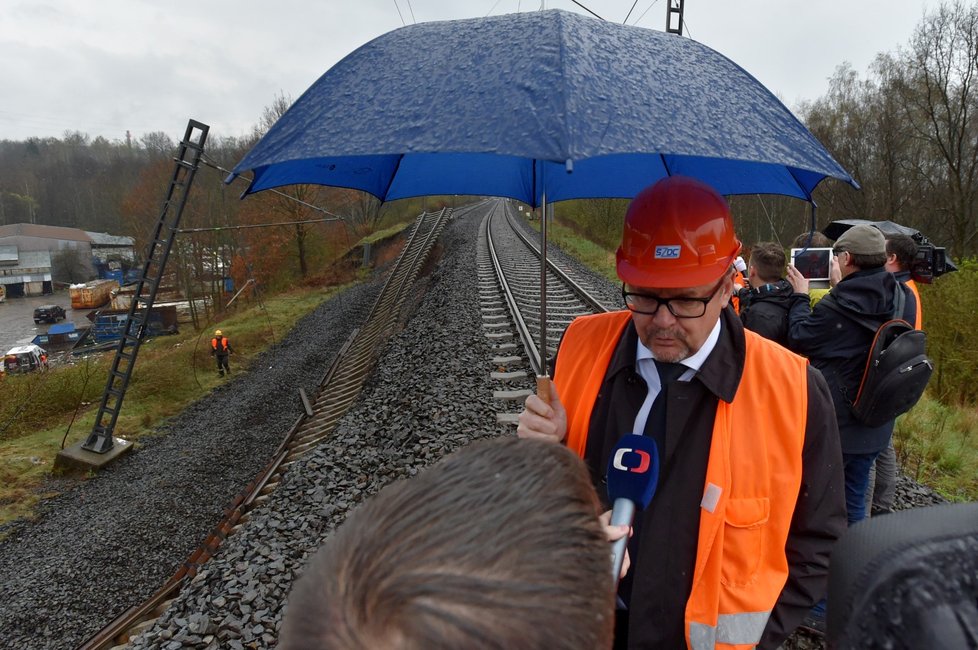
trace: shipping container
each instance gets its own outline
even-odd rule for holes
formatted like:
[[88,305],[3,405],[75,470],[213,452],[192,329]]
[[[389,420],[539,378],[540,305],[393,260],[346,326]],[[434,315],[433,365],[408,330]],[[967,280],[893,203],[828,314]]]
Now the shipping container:
[[[105,309],[97,311],[91,316],[93,323],[90,334],[96,343],[119,339],[123,334],[128,316],[128,310]],[[155,307],[151,310],[146,325],[146,331],[145,336],[150,337],[166,334],[174,334],[178,332],[176,307],[170,306]],[[141,317],[145,314],[145,310],[136,311]]]
[[69,289],[69,293],[71,301],[71,305],[73,309],[95,308],[106,304],[111,298],[112,292],[119,288],[119,283],[114,280],[103,279],[90,282],[83,285],[72,285]]

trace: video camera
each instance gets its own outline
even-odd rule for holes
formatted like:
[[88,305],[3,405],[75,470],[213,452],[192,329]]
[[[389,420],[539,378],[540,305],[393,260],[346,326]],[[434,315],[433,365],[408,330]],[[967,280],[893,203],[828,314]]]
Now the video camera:
[[911,267],[911,277],[914,281],[928,284],[932,283],[935,278],[948,272],[946,248],[934,246],[923,234],[918,233],[912,236],[917,245],[917,252]]

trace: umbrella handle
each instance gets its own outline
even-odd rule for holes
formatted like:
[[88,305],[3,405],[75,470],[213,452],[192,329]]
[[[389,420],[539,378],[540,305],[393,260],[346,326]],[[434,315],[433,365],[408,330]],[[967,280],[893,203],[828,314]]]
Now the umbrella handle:
[[552,394],[552,379],[546,375],[541,376],[537,376],[536,380],[537,396],[547,404],[551,404]]

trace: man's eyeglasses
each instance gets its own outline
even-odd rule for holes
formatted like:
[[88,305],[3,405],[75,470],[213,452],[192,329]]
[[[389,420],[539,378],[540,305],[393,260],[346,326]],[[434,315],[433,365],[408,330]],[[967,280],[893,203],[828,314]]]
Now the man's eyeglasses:
[[655,315],[660,307],[664,305],[675,318],[699,318],[705,314],[707,306],[713,299],[719,291],[726,278],[722,278],[708,297],[700,298],[686,297],[662,298],[651,294],[630,292],[625,290],[625,284],[622,285],[622,296],[626,306],[632,312],[650,315]]

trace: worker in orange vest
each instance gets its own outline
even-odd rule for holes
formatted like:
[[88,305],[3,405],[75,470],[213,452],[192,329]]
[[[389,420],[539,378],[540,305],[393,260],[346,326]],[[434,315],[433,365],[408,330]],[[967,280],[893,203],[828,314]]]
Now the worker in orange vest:
[[211,354],[215,357],[219,376],[224,377],[225,373],[230,374],[230,370],[228,362],[228,356],[234,352],[228,340],[219,328],[215,332],[211,342]]
[[672,175],[643,190],[629,205],[616,259],[626,310],[578,318],[568,326],[556,357],[553,396],[548,404],[535,394],[527,398],[518,426],[519,437],[561,441],[584,459],[601,494],[609,457],[620,437],[632,432],[654,438],[662,461],[658,487],[649,507],[636,516],[628,548],[632,567],[619,584],[615,648],[711,650],[778,647],[826,592],[829,551],[846,526],[842,459],[834,409],[824,379],[803,358],[743,328],[740,319],[727,306],[733,292],[732,265],[740,249],[727,203],[714,189],[692,178]]

